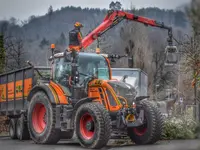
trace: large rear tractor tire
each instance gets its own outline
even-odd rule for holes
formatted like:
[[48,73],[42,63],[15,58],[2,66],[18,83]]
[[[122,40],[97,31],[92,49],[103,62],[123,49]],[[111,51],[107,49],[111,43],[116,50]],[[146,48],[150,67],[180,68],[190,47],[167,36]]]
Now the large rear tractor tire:
[[162,119],[161,114],[157,108],[152,104],[146,100],[142,100],[144,101],[141,101],[141,109],[144,110],[144,124],[138,127],[130,128],[128,128],[128,134],[130,138],[135,144],[142,145],[152,144],[156,143],[160,139],[162,135],[163,123]]
[[28,129],[27,122],[25,122],[25,116],[23,114],[19,117],[21,118],[18,118],[16,128],[17,138],[20,140],[29,140],[30,138],[29,132]]
[[34,95],[31,99],[31,100],[28,111],[28,127],[30,135],[32,139],[35,143],[42,144],[56,144],[60,139],[60,130],[55,128],[56,122],[56,111],[55,106],[54,106],[51,104],[49,99],[45,93],[41,92],[38,92],[34,94]]
[[9,127],[9,135],[11,139],[17,139],[16,128],[16,126],[17,120],[13,118],[11,120],[10,118]]
[[99,103],[95,103],[91,102],[93,103],[88,103],[84,104],[78,108],[78,109],[75,116],[75,133],[79,142],[83,147],[93,149],[98,149],[102,148],[106,146],[110,138],[112,129],[110,116],[108,112],[105,108],[104,106]]

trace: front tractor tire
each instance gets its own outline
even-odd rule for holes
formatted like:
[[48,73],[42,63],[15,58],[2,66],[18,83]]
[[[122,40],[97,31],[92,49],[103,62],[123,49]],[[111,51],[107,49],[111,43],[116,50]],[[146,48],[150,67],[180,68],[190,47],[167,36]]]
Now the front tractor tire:
[[163,132],[164,130],[164,117],[161,112],[157,106],[152,106],[153,109],[155,113],[156,117],[156,134],[149,144],[153,144],[162,139]]
[[108,112],[105,108],[104,106],[99,103],[95,103],[91,102],[92,103],[88,103],[84,104],[78,108],[77,112],[76,112],[74,124],[75,126],[75,133],[82,147],[93,149],[98,149],[102,148],[106,146],[110,138],[111,134],[112,127],[111,126],[111,121],[110,116]]
[[141,101],[141,109],[144,110],[144,124],[138,127],[130,128],[128,128],[128,134],[130,138],[135,144],[140,145],[154,144],[155,143],[161,139],[163,126],[163,122],[161,114],[157,108],[152,104],[146,100],[142,100],[144,101]]
[[31,139],[36,143],[41,144],[56,144],[60,139],[60,130],[55,128],[56,120],[56,111],[55,107],[51,104],[49,99],[45,93],[38,91],[40,92],[35,93],[31,99],[28,111],[28,127]]

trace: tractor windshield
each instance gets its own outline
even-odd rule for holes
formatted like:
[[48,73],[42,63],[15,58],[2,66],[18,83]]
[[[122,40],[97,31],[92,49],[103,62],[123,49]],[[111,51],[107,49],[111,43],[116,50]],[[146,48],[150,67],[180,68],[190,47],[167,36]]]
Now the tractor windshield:
[[[109,80],[110,78],[110,72],[106,59],[102,56],[97,54],[89,53],[79,53],[78,60],[78,70],[80,74],[80,83],[83,83],[87,77],[95,77],[99,79]],[[69,61],[65,61],[64,57],[60,57],[55,59],[53,70],[54,70],[53,78],[55,82],[59,83],[61,85],[66,86],[67,81],[65,80],[70,77],[71,71],[71,62]]]
[[[81,53],[79,54],[78,63],[78,68],[80,75],[80,80],[82,80],[82,82],[88,76],[84,76],[86,75],[91,76],[93,76],[99,79],[108,80],[110,79],[110,76],[108,64],[104,57],[100,55],[91,53]],[[84,75],[82,74],[86,74]]]

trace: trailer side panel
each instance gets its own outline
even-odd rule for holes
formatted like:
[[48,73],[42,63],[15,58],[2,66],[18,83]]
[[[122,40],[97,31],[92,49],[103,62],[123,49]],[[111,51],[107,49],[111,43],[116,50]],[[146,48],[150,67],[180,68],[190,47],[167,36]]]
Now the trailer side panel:
[[34,68],[30,67],[28,68],[27,68],[19,70],[12,72],[6,74],[0,75],[0,113],[4,115],[12,115],[12,116],[20,114],[22,110],[26,110],[27,108],[27,102],[26,100],[29,93],[33,86]]

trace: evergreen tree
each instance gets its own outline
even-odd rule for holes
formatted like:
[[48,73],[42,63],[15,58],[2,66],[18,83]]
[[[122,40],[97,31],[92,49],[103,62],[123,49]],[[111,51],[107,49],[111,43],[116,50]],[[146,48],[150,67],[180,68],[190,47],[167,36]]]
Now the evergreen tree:
[[62,32],[56,44],[57,44],[61,46],[66,46],[66,38],[63,32]]
[[109,6],[110,9],[115,10],[120,10],[122,8],[122,4],[118,1],[114,2],[112,1]]
[[186,17],[184,13],[180,11],[176,11],[178,12],[175,12],[174,16],[175,18],[175,22],[173,23],[177,26],[184,27],[182,28],[186,27],[186,21],[187,23]]
[[45,46],[49,46],[49,44],[50,44],[48,40],[45,39],[47,38],[43,38],[42,41],[41,41],[39,46],[41,46],[39,47],[43,49]]
[[53,7],[51,5],[48,9],[48,15],[52,15],[53,11]]
[[48,14],[49,20],[50,22],[51,20],[51,19],[53,12],[53,7],[51,5],[48,9],[47,16]]
[[112,1],[109,6],[110,9],[114,9],[115,5],[115,2]]

